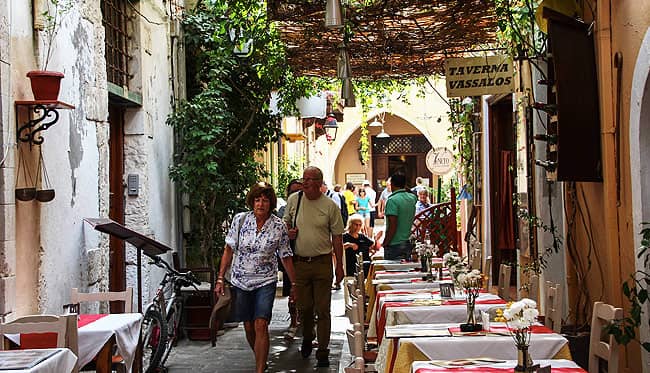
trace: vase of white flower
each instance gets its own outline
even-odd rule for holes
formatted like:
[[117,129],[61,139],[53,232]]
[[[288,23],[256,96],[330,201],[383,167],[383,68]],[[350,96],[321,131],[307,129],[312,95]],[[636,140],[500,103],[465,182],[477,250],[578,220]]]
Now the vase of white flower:
[[536,308],[536,302],[527,298],[521,300],[513,303],[503,311],[503,316],[512,336],[517,348],[518,355],[518,363],[514,370],[516,372],[534,372],[539,366],[534,364],[528,350],[530,343],[532,327],[537,320],[539,314]]
[[482,276],[479,270],[473,270],[468,273],[462,273],[458,275],[458,283],[463,288],[466,295],[467,315],[467,323],[459,325],[462,332],[473,332],[482,330],[483,328],[482,324],[476,323],[475,312],[476,299],[478,298],[479,292],[482,286]]
[[518,345],[517,348],[518,352],[517,365],[514,369],[515,372],[520,373],[527,373],[534,372],[538,366],[535,366],[530,355],[528,351],[528,345]]

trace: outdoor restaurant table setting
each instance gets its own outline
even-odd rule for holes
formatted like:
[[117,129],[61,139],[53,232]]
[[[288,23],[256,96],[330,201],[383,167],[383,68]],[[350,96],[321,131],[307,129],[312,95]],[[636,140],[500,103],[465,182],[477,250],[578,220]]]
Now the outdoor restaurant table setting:
[[[460,332],[459,323],[433,324],[408,324],[386,327],[386,336],[380,345],[378,356],[376,363],[379,372],[408,372],[411,368],[411,364],[415,361],[467,359],[485,357],[502,360],[512,360],[517,358],[517,349],[505,323],[490,323],[487,331],[466,333]],[[529,352],[533,360],[544,359],[571,359],[566,338],[541,325],[535,325],[532,329]]]
[[74,369],[77,358],[72,351],[66,348],[53,348],[51,349],[36,349],[14,350],[8,350],[0,351],[0,372],[5,373],[66,373],[70,372]]
[[[114,342],[117,348],[117,352],[123,357],[128,371],[131,371],[135,358],[140,336],[140,332],[143,316],[139,313],[124,313],[120,314],[78,314],[78,361],[80,368],[91,362],[106,345]],[[29,335],[7,335],[7,338],[19,345]],[[53,341],[52,345],[57,344]]]
[[450,282],[450,277],[444,277],[441,280],[427,281],[420,278],[407,278],[385,279],[375,279],[371,281],[367,281],[368,284],[366,292],[368,300],[368,305],[366,315],[366,321],[370,322],[376,306],[376,295],[380,288],[383,289],[389,287],[393,289],[402,288],[413,290],[438,290],[440,282]]
[[[441,373],[445,372],[464,373],[476,372],[487,373],[503,373],[512,372],[514,368],[517,364],[517,360],[497,360],[488,358],[478,359],[441,360],[429,361],[418,361],[412,363],[411,373]],[[587,373],[573,361],[562,359],[554,359],[552,360],[536,360],[535,363],[542,367],[551,366],[551,373]]]
[[[467,307],[465,297],[450,299],[441,299],[440,294],[436,291],[429,293],[429,299],[422,298],[409,300],[405,297],[399,298],[395,296],[385,296],[377,299],[376,311],[371,316],[368,332],[368,338],[375,338],[381,343],[385,327],[394,325],[405,324],[450,323],[461,323],[467,321]],[[486,312],[491,308],[500,305],[505,306],[506,302],[498,296],[490,293],[480,293],[476,301],[475,310]]]

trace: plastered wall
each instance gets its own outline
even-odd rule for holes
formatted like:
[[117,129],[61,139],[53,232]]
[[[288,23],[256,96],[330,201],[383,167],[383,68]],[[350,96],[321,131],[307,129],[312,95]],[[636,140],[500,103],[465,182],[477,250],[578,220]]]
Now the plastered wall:
[[[61,312],[63,303],[69,303],[69,289],[76,286],[84,290],[108,290],[108,236],[93,230],[82,218],[108,217],[109,145],[108,100],[104,46],[104,33],[100,0],[78,1],[66,15],[54,44],[54,53],[47,68],[65,73],[59,99],[75,106],[75,110],[63,110],[58,122],[44,133],[45,141],[41,147],[22,146],[23,153],[35,169],[41,150],[52,187],[56,190],[56,198],[49,203],[29,202],[15,202],[13,197],[18,151],[16,146],[13,101],[33,99],[25,72],[37,68],[40,60],[39,37],[33,32],[31,1],[0,1],[0,64],[3,146],[10,146],[10,155],[0,167],[3,191],[0,207],[2,213],[0,245],[0,313],[9,313],[9,318],[28,313]],[[164,123],[175,99],[171,83],[182,78],[171,73],[171,39],[169,23],[176,16],[163,0],[144,0],[134,4],[142,15],[133,17],[133,42],[138,44],[133,55],[135,69],[133,89],[142,95],[142,106],[129,110],[125,123],[124,174],[135,173],[140,176],[140,194],[126,199],[125,212],[126,225],[172,247],[176,245],[176,226],[174,189],[168,176],[173,150],[172,129]],[[135,286],[134,250],[130,249],[127,266],[127,286]],[[145,303],[161,274],[145,272]]]

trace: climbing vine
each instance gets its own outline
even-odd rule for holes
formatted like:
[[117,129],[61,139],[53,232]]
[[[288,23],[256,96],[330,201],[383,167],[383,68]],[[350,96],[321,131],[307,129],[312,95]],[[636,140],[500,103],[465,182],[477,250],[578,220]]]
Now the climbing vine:
[[475,98],[468,97],[462,100],[455,98],[450,99],[450,110],[448,113],[449,120],[451,124],[449,138],[455,141],[453,147],[456,169],[459,170],[462,176],[462,183],[466,185],[466,191],[473,195],[472,189],[474,172],[473,157],[473,151],[472,139],[474,131],[474,109],[477,103]]
[[[264,150],[268,143],[277,141],[281,135],[281,116],[295,114],[297,110],[295,103],[297,98],[311,95],[319,87],[311,79],[293,76],[286,59],[285,52],[277,30],[266,17],[266,5],[256,0],[211,0],[200,2],[192,14],[187,15],[184,20],[184,33],[187,52],[188,100],[179,103],[166,122],[172,126],[177,137],[173,165],[169,173],[180,191],[188,196],[192,231],[185,236],[187,260],[190,265],[212,265],[220,255],[229,222],[234,213],[243,210],[246,191],[250,185],[267,174],[255,154]],[[279,91],[281,99],[279,105],[281,113],[272,113],[269,104],[272,90]],[[246,54],[242,53],[242,45],[250,46]]]

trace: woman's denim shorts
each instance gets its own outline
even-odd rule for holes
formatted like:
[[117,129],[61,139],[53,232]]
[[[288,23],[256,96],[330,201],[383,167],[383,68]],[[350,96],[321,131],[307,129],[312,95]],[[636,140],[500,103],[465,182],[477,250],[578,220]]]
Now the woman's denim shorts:
[[273,306],[276,290],[277,282],[272,283],[250,291],[243,290],[236,287],[232,288],[235,293],[234,311],[231,318],[236,322],[253,321],[257,319],[262,319],[271,320]]

